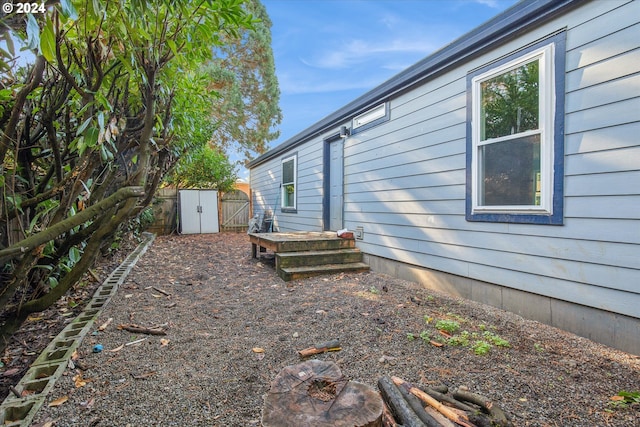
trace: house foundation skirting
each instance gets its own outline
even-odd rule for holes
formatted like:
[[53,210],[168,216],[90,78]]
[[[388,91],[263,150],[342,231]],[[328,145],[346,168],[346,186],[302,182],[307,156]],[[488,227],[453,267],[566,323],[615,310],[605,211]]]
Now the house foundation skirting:
[[479,302],[518,314],[525,318],[541,322],[592,340],[599,343],[640,356],[640,319],[577,304],[516,289],[416,266],[369,254],[364,254],[364,262],[368,264],[372,271],[389,275],[401,279],[419,283],[427,288]]

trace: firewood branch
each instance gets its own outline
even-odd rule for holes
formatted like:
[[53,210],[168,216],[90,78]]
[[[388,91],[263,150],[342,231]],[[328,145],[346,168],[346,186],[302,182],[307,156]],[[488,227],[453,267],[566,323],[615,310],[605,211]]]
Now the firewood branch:
[[500,427],[507,427],[512,425],[507,419],[506,415],[502,409],[496,405],[489,399],[481,395],[464,390],[458,389],[451,393],[455,399],[475,404],[479,406],[492,417],[494,424]]
[[139,333],[153,335],[166,335],[166,333],[161,327],[157,327],[153,328],[145,327],[133,324],[121,324],[117,327],[120,329],[135,333]]
[[467,416],[459,414],[444,405],[426,393],[409,383],[397,377],[391,377],[391,379],[396,386],[405,388],[406,390],[434,408],[450,420],[464,427],[477,427],[469,421]]

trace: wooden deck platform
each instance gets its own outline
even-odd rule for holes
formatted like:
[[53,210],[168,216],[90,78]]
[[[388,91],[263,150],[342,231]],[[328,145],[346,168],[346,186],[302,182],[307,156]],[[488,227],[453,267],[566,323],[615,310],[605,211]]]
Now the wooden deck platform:
[[252,245],[252,255],[255,259],[257,255],[257,248],[261,248],[261,253],[266,249],[270,250],[275,253],[286,252],[294,252],[302,250],[309,250],[309,244],[306,242],[312,242],[314,246],[338,248],[339,247],[352,247],[348,240],[354,239],[343,239],[338,237],[335,232],[290,232],[288,233],[251,233],[249,234]]
[[278,275],[286,281],[325,273],[332,273],[340,271],[365,271],[370,268],[362,261],[362,255],[356,247],[354,238],[339,238],[335,232],[292,232],[288,233],[249,233],[250,241],[252,245],[252,258],[258,258],[258,252],[265,252],[269,250],[275,253],[276,269]]

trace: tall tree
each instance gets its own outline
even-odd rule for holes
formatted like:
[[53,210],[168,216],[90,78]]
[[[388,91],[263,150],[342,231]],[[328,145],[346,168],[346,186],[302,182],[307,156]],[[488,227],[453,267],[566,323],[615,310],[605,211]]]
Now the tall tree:
[[[0,94],[0,260],[4,266],[0,284],[0,316],[22,318],[51,304],[84,274],[104,245],[108,245],[121,225],[135,216],[150,203],[159,183],[183,153],[199,149],[210,138],[202,136],[202,128],[210,121],[209,108],[213,98],[201,65],[212,59],[212,48],[236,37],[254,25],[255,20],[240,0],[91,0],[59,0],[41,14],[9,15],[2,18],[0,24],[12,28],[12,37],[23,38],[37,56],[24,72],[8,73],[2,77]],[[3,69],[16,63],[8,51],[0,58]]]
[[224,150],[235,150],[244,155],[245,161],[267,151],[269,142],[276,139],[280,134],[276,129],[282,119],[279,103],[280,92],[275,72],[275,68],[271,45],[271,22],[264,6],[257,0],[247,0],[245,4],[246,11],[257,18],[258,22],[250,29],[242,31],[238,34],[223,34],[223,44],[217,46],[215,57],[206,69],[214,88],[219,94],[213,105],[212,113],[217,125],[212,138],[212,144]]
[[231,191],[235,184],[237,177],[236,168],[229,160],[227,154],[218,149],[206,145],[200,149],[181,159],[174,169],[174,172],[168,179],[171,184],[181,188],[210,188],[219,190],[221,192]]

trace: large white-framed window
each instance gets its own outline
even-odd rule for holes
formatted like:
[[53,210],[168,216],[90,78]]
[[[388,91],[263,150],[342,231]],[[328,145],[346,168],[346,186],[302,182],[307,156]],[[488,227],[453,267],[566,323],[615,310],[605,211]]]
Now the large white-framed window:
[[281,162],[281,210],[296,211],[297,179],[297,155],[295,155],[283,158]]
[[560,47],[554,37],[473,72],[468,77],[468,88],[470,95],[467,114],[471,118],[467,138],[467,220],[562,224],[563,107],[564,101],[564,63],[558,64],[558,60],[564,61],[564,54],[558,55],[557,49],[565,47],[563,42]]

